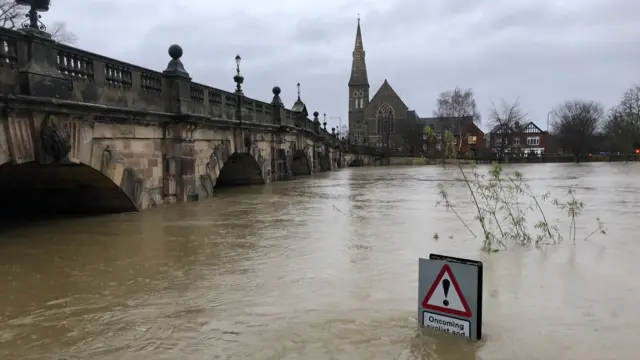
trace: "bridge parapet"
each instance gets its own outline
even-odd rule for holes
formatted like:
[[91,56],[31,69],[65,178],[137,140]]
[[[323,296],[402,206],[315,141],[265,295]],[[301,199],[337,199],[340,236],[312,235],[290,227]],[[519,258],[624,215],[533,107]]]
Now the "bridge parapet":
[[[325,138],[327,142],[336,145],[337,141],[325,128],[317,127],[311,119],[283,106],[281,114],[274,114],[273,104],[246,96],[242,91],[233,93],[194,82],[181,64],[182,50],[178,45],[171,45],[169,53],[171,59],[167,68],[162,72],[156,71],[62,44],[32,33],[0,28],[0,93],[4,95],[18,95],[50,98],[131,110],[133,112],[162,112],[187,115],[202,123],[221,121],[237,124],[277,125],[305,131]],[[182,71],[175,72],[174,66],[179,67]]]

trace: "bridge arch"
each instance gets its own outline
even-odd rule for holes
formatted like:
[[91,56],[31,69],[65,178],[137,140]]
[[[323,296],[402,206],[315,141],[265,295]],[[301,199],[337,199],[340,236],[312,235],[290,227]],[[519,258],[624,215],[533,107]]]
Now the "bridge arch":
[[[72,162],[42,164],[36,161],[17,164],[11,162],[0,165],[0,214],[6,217],[46,216],[59,215],[95,215],[138,211],[139,209],[132,197],[136,192],[135,184],[131,184],[130,195],[120,184],[116,184],[113,180],[98,170],[85,164]],[[130,174],[134,169],[125,169],[121,173],[123,186],[135,179],[135,174]]]
[[263,175],[262,169],[259,163],[251,153],[239,152],[235,152],[230,155],[222,165],[216,179],[215,188],[240,186],[265,184],[265,179]]
[[293,176],[308,175],[312,175],[312,166],[308,155],[306,151],[302,150],[294,150],[292,155],[291,166],[291,172]]

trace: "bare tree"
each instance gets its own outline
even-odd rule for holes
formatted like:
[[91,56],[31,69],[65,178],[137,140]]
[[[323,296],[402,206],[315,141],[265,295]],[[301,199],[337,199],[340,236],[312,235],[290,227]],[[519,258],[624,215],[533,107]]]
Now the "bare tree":
[[[9,29],[15,29],[19,28],[21,23],[27,20],[28,9],[26,7],[17,5],[14,0],[0,0],[0,26]],[[52,36],[52,39],[58,42],[71,45],[75,44],[77,40],[77,36],[71,32],[67,30],[65,22],[54,22],[50,27],[49,32]]]
[[26,12],[24,7],[19,6],[12,0],[0,0],[0,26],[6,28],[13,29],[17,27],[18,23],[26,17]]
[[493,105],[489,115],[491,136],[495,138],[494,143],[499,144],[499,158],[502,159],[508,144],[513,142],[514,133],[519,131],[518,126],[526,121],[527,115],[520,106],[519,100],[517,97],[514,102],[510,103],[502,99],[499,107],[494,104]]
[[623,95],[620,104],[618,105],[618,109],[625,118],[629,121],[640,126],[640,85],[636,85],[628,89]]
[[443,92],[439,95],[434,113],[434,117],[455,117],[472,116],[474,123],[479,124],[481,123],[481,115],[477,110],[477,106],[472,89],[463,89],[456,87],[455,89]]
[[78,39],[77,36],[73,33],[67,30],[66,23],[62,22],[54,22],[50,28],[49,32],[54,40],[60,43],[71,45],[75,45]]
[[627,153],[632,152],[635,147],[634,145],[639,133],[638,127],[627,119],[619,109],[613,107],[610,111],[606,122],[603,127],[603,132],[605,136],[607,149],[610,153],[617,152]]
[[576,162],[579,162],[581,158],[586,154],[589,147],[589,142],[593,141],[597,132],[600,128],[604,115],[604,108],[600,103],[593,101],[587,101],[575,100],[573,101],[568,101],[563,104],[558,106],[553,112],[555,120],[552,124],[552,128],[558,137],[562,148],[574,154]]
[[640,147],[640,85],[636,85],[627,90],[623,95],[619,104],[610,110],[607,121],[604,126],[604,133],[610,151],[627,153],[632,152],[635,148]]

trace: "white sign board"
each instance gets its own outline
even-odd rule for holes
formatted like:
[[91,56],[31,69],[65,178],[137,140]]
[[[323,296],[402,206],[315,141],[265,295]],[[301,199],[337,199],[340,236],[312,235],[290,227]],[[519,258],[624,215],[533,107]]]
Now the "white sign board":
[[423,314],[423,327],[430,328],[444,332],[465,337],[470,337],[470,322],[468,321],[460,320],[455,318],[447,317],[424,311]]
[[434,254],[430,254],[429,259],[419,259],[419,321],[422,326],[455,335],[477,340],[481,339],[482,315],[482,262]]

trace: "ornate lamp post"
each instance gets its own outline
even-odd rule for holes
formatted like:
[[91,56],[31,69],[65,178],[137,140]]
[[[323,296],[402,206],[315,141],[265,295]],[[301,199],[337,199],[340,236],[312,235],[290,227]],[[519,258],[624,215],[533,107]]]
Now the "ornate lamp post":
[[[233,78],[236,84],[236,89],[235,93],[236,97],[236,118],[238,122],[237,128],[234,128],[234,135],[237,140],[237,131],[241,132],[240,133],[240,138],[242,138],[247,148],[250,146],[250,141],[244,137],[244,133],[242,128],[243,114],[243,108],[244,98],[242,90],[242,84],[245,78],[241,75],[239,66],[241,62],[241,58],[239,54],[235,56],[236,68],[236,74]],[[236,143],[235,151],[238,152],[238,144]]]
[[243,94],[242,87],[241,88],[244,78],[240,73],[240,69],[239,67],[242,59],[241,58],[239,54],[235,57],[236,66],[237,64],[236,71],[236,75],[234,76],[234,80],[236,83],[236,94]]
[[28,20],[23,23],[22,27],[26,29],[31,29],[31,31],[39,31],[43,32],[46,31],[46,26],[39,20],[42,16],[37,13],[40,12],[45,12],[49,11],[50,4],[50,0],[16,0],[15,3],[20,6],[26,6],[31,7],[27,14]]
[[236,118],[239,122],[239,126],[242,126],[243,115],[242,113],[244,96],[243,95],[242,86],[244,79],[240,72],[240,68],[239,67],[241,62],[241,58],[239,54],[235,57],[236,67],[236,74],[233,78],[236,84],[236,89],[235,93],[237,97],[236,102]]

